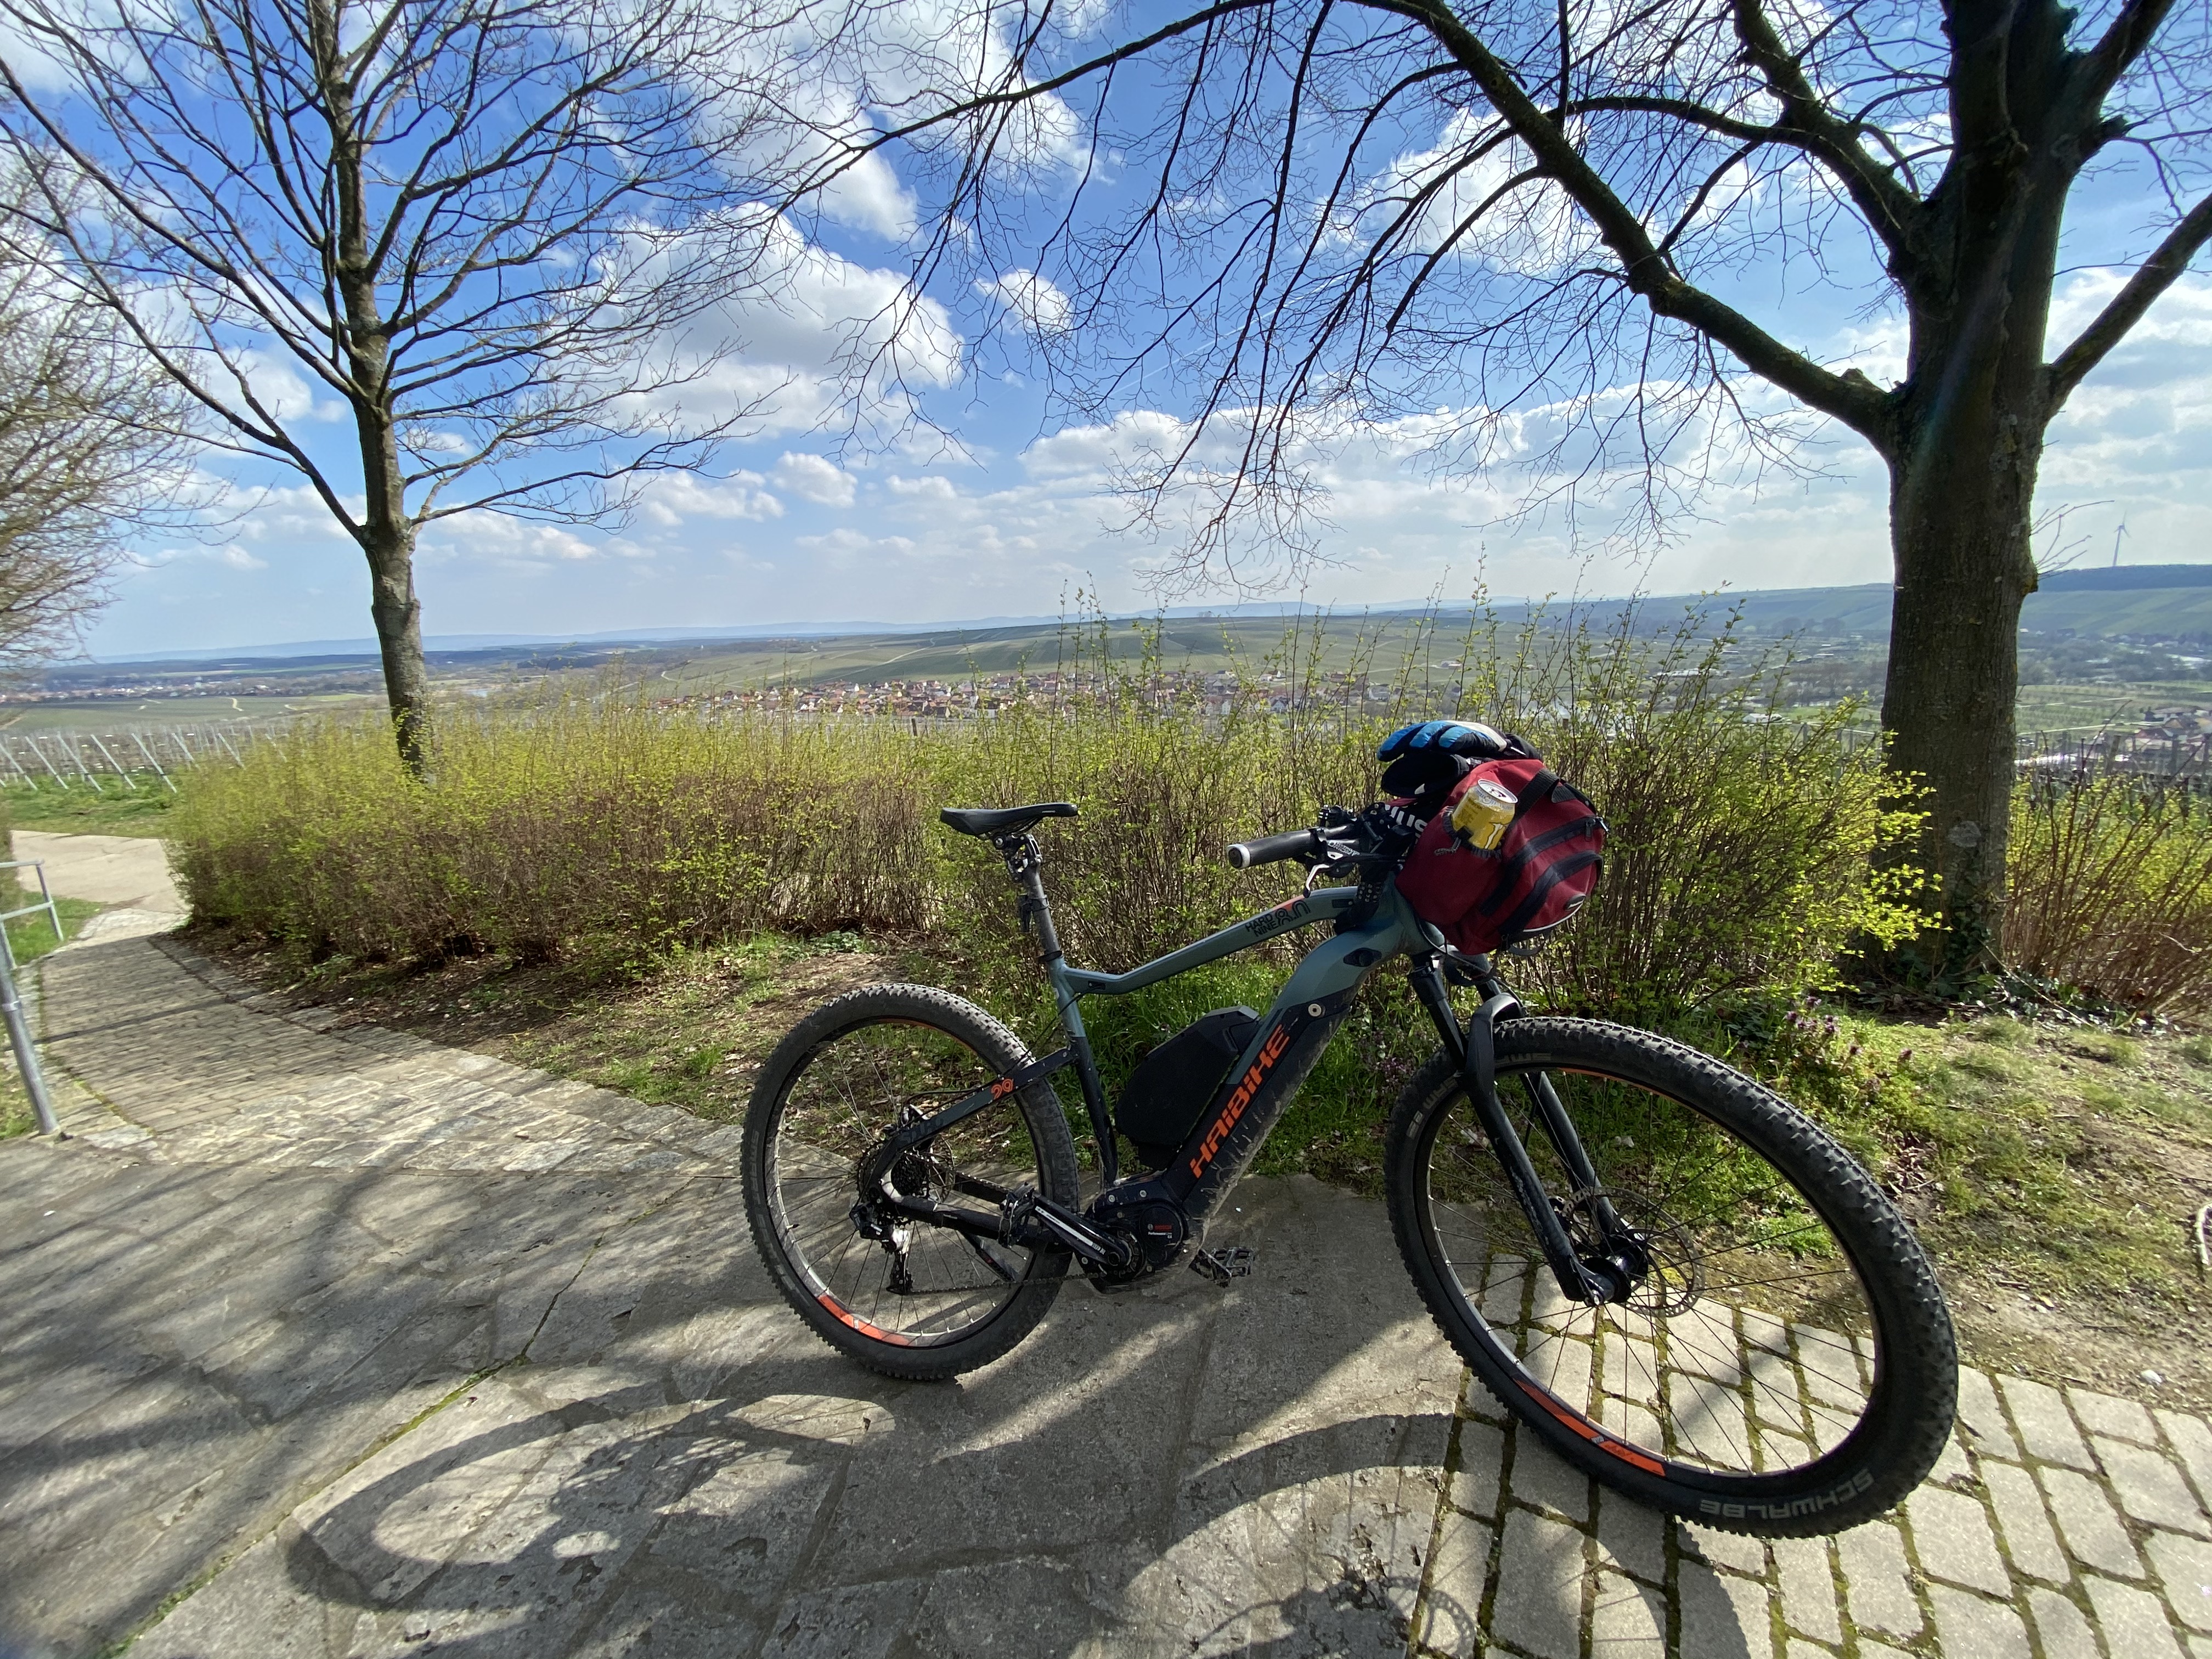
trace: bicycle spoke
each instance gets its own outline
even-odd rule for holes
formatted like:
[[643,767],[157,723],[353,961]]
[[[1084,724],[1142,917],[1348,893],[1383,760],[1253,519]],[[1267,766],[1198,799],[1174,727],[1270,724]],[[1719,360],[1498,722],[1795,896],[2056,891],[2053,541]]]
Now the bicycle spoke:
[[1596,1193],[1578,1190],[1536,1111],[1535,1073],[1520,1073],[1511,1120],[1580,1255],[1593,1261],[1605,1254],[1598,1214],[1609,1205],[1646,1253],[1626,1304],[1596,1307],[1562,1296],[1533,1231],[1462,1097],[1439,1132],[1430,1162],[1431,1226],[1467,1298],[1524,1374],[1571,1411],[1597,1413],[1613,1434],[1633,1431],[1654,1455],[1727,1473],[1766,1472],[1804,1462],[1847,1435],[1863,1409],[1856,1350],[1849,1338],[1801,1318],[1802,1310],[1826,1309],[1826,1325],[1872,1330],[1855,1271],[1814,1210],[1764,1158],[1671,1097],[1579,1070],[1547,1073],[1597,1178]]
[[[991,1081],[998,1071],[951,1036],[933,1027],[880,1022],[847,1029],[828,1040],[793,1081],[776,1123],[774,1162],[783,1236],[800,1269],[849,1315],[909,1343],[947,1340],[993,1315],[1024,1280],[1030,1253],[1003,1249],[946,1229],[886,1215],[894,1238],[864,1237],[854,1220],[860,1161],[913,1114],[935,1112]],[[896,1190],[947,1200],[962,1176],[1006,1188],[1035,1180],[1036,1156],[1017,1105],[990,1108],[893,1164],[889,1178]]]

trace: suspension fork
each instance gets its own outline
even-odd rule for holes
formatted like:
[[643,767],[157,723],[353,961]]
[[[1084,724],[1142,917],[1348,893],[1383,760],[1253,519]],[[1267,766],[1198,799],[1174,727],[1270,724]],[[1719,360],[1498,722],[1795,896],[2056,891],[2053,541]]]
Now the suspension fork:
[[[1462,1030],[1452,1008],[1437,956],[1418,959],[1408,978],[1449,1052],[1458,1062],[1475,1113],[1563,1295],[1571,1301],[1593,1305],[1610,1301],[1614,1287],[1584,1267],[1528,1152],[1499,1100],[1496,1085],[1495,1022],[1519,1012],[1519,1004],[1492,975],[1477,980],[1485,999]],[[1595,1171],[1548,1078],[1539,1075],[1531,1091],[1545,1134],[1580,1190],[1596,1188]],[[1602,1237],[1610,1242],[1620,1224],[1608,1200],[1600,1200],[1593,1206]]]

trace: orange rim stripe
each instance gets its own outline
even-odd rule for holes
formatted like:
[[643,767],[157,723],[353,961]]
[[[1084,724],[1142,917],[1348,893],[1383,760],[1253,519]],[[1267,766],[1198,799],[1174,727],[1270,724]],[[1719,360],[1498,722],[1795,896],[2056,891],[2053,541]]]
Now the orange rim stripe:
[[1607,1434],[1579,1413],[1572,1411],[1547,1391],[1524,1378],[1520,1381],[1520,1387],[1561,1423],[1591,1444],[1653,1475],[1664,1477],[1665,1465]]
[[855,1316],[825,1292],[817,1297],[818,1303],[835,1317],[849,1328],[867,1337],[900,1346],[915,1346],[911,1339],[884,1329]]

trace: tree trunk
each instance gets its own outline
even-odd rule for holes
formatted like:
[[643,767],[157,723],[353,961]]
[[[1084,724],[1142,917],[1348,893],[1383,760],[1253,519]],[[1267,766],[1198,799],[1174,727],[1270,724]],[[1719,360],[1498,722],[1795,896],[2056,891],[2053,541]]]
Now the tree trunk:
[[362,540],[372,580],[372,609],[395,737],[404,766],[416,779],[427,779],[427,749],[430,733],[430,682],[422,640],[419,605],[413,581],[414,526],[403,520],[371,525]]
[[1950,984],[1995,965],[1999,953],[2011,798],[2016,774],[2015,720],[2019,611],[2035,580],[2028,532],[2037,445],[2025,456],[1993,454],[1989,445],[1954,448],[1939,443],[1923,446],[1893,464],[1891,507],[1896,580],[1882,723],[1892,739],[1890,764],[1929,792],[1918,804],[1927,815],[1913,861],[1936,881],[1930,897],[1942,930],[1931,965],[1940,983]]
[[2033,498],[2051,404],[2043,351],[2068,169],[2050,161],[2039,171],[2009,163],[1966,179],[1951,205],[1950,276],[1912,307],[1911,363],[1887,445],[1895,585],[1882,723],[1891,738],[1890,763],[1927,789],[1916,862],[1936,883],[1929,898],[1941,932],[1919,955],[1945,989],[1999,965],[2011,799],[2017,772],[2015,706],[2020,608],[2037,584],[2031,540]]
[[391,345],[379,301],[376,269],[367,228],[368,188],[362,135],[356,128],[355,65],[342,40],[337,13],[331,0],[308,0],[308,23],[331,141],[329,170],[337,237],[333,276],[343,309],[343,341],[362,473],[365,513],[354,532],[369,565],[373,611],[397,747],[406,771],[417,780],[427,781],[430,721],[430,688],[412,568],[417,524],[409,513],[391,378]]

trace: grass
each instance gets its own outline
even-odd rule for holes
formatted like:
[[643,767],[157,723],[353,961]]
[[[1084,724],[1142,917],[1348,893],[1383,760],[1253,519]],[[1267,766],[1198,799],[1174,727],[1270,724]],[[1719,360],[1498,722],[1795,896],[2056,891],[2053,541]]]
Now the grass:
[[138,787],[125,791],[112,779],[106,782],[97,795],[82,785],[64,791],[51,785],[33,790],[17,782],[0,792],[13,828],[38,831],[158,837],[169,833],[171,810],[175,798],[150,775]]
[[[95,902],[59,896],[53,901],[63,926],[64,939],[56,939],[52,924],[43,911],[9,921],[6,925],[9,946],[19,967],[49,954],[81,930],[85,921],[104,907]],[[10,901],[8,908],[32,902],[27,895]]]
[[[2142,1370],[2188,1376],[2197,1395],[2212,1395],[2212,1344],[2192,1322],[2204,1292],[2191,1230],[2196,1208],[2212,1195],[2212,1041],[2165,1028],[2122,1030],[2022,1022],[2004,1015],[1915,1023],[1859,1017],[1842,1009],[1810,1007],[1791,1025],[1740,1030],[1729,1057],[1765,1077],[1828,1127],[1876,1173],[1914,1224],[1941,1267],[1960,1322],[1983,1358],[2045,1375],[2079,1376],[2101,1362],[2106,1385],[2138,1388]],[[1728,1051],[1729,1032],[1686,1034]]]

